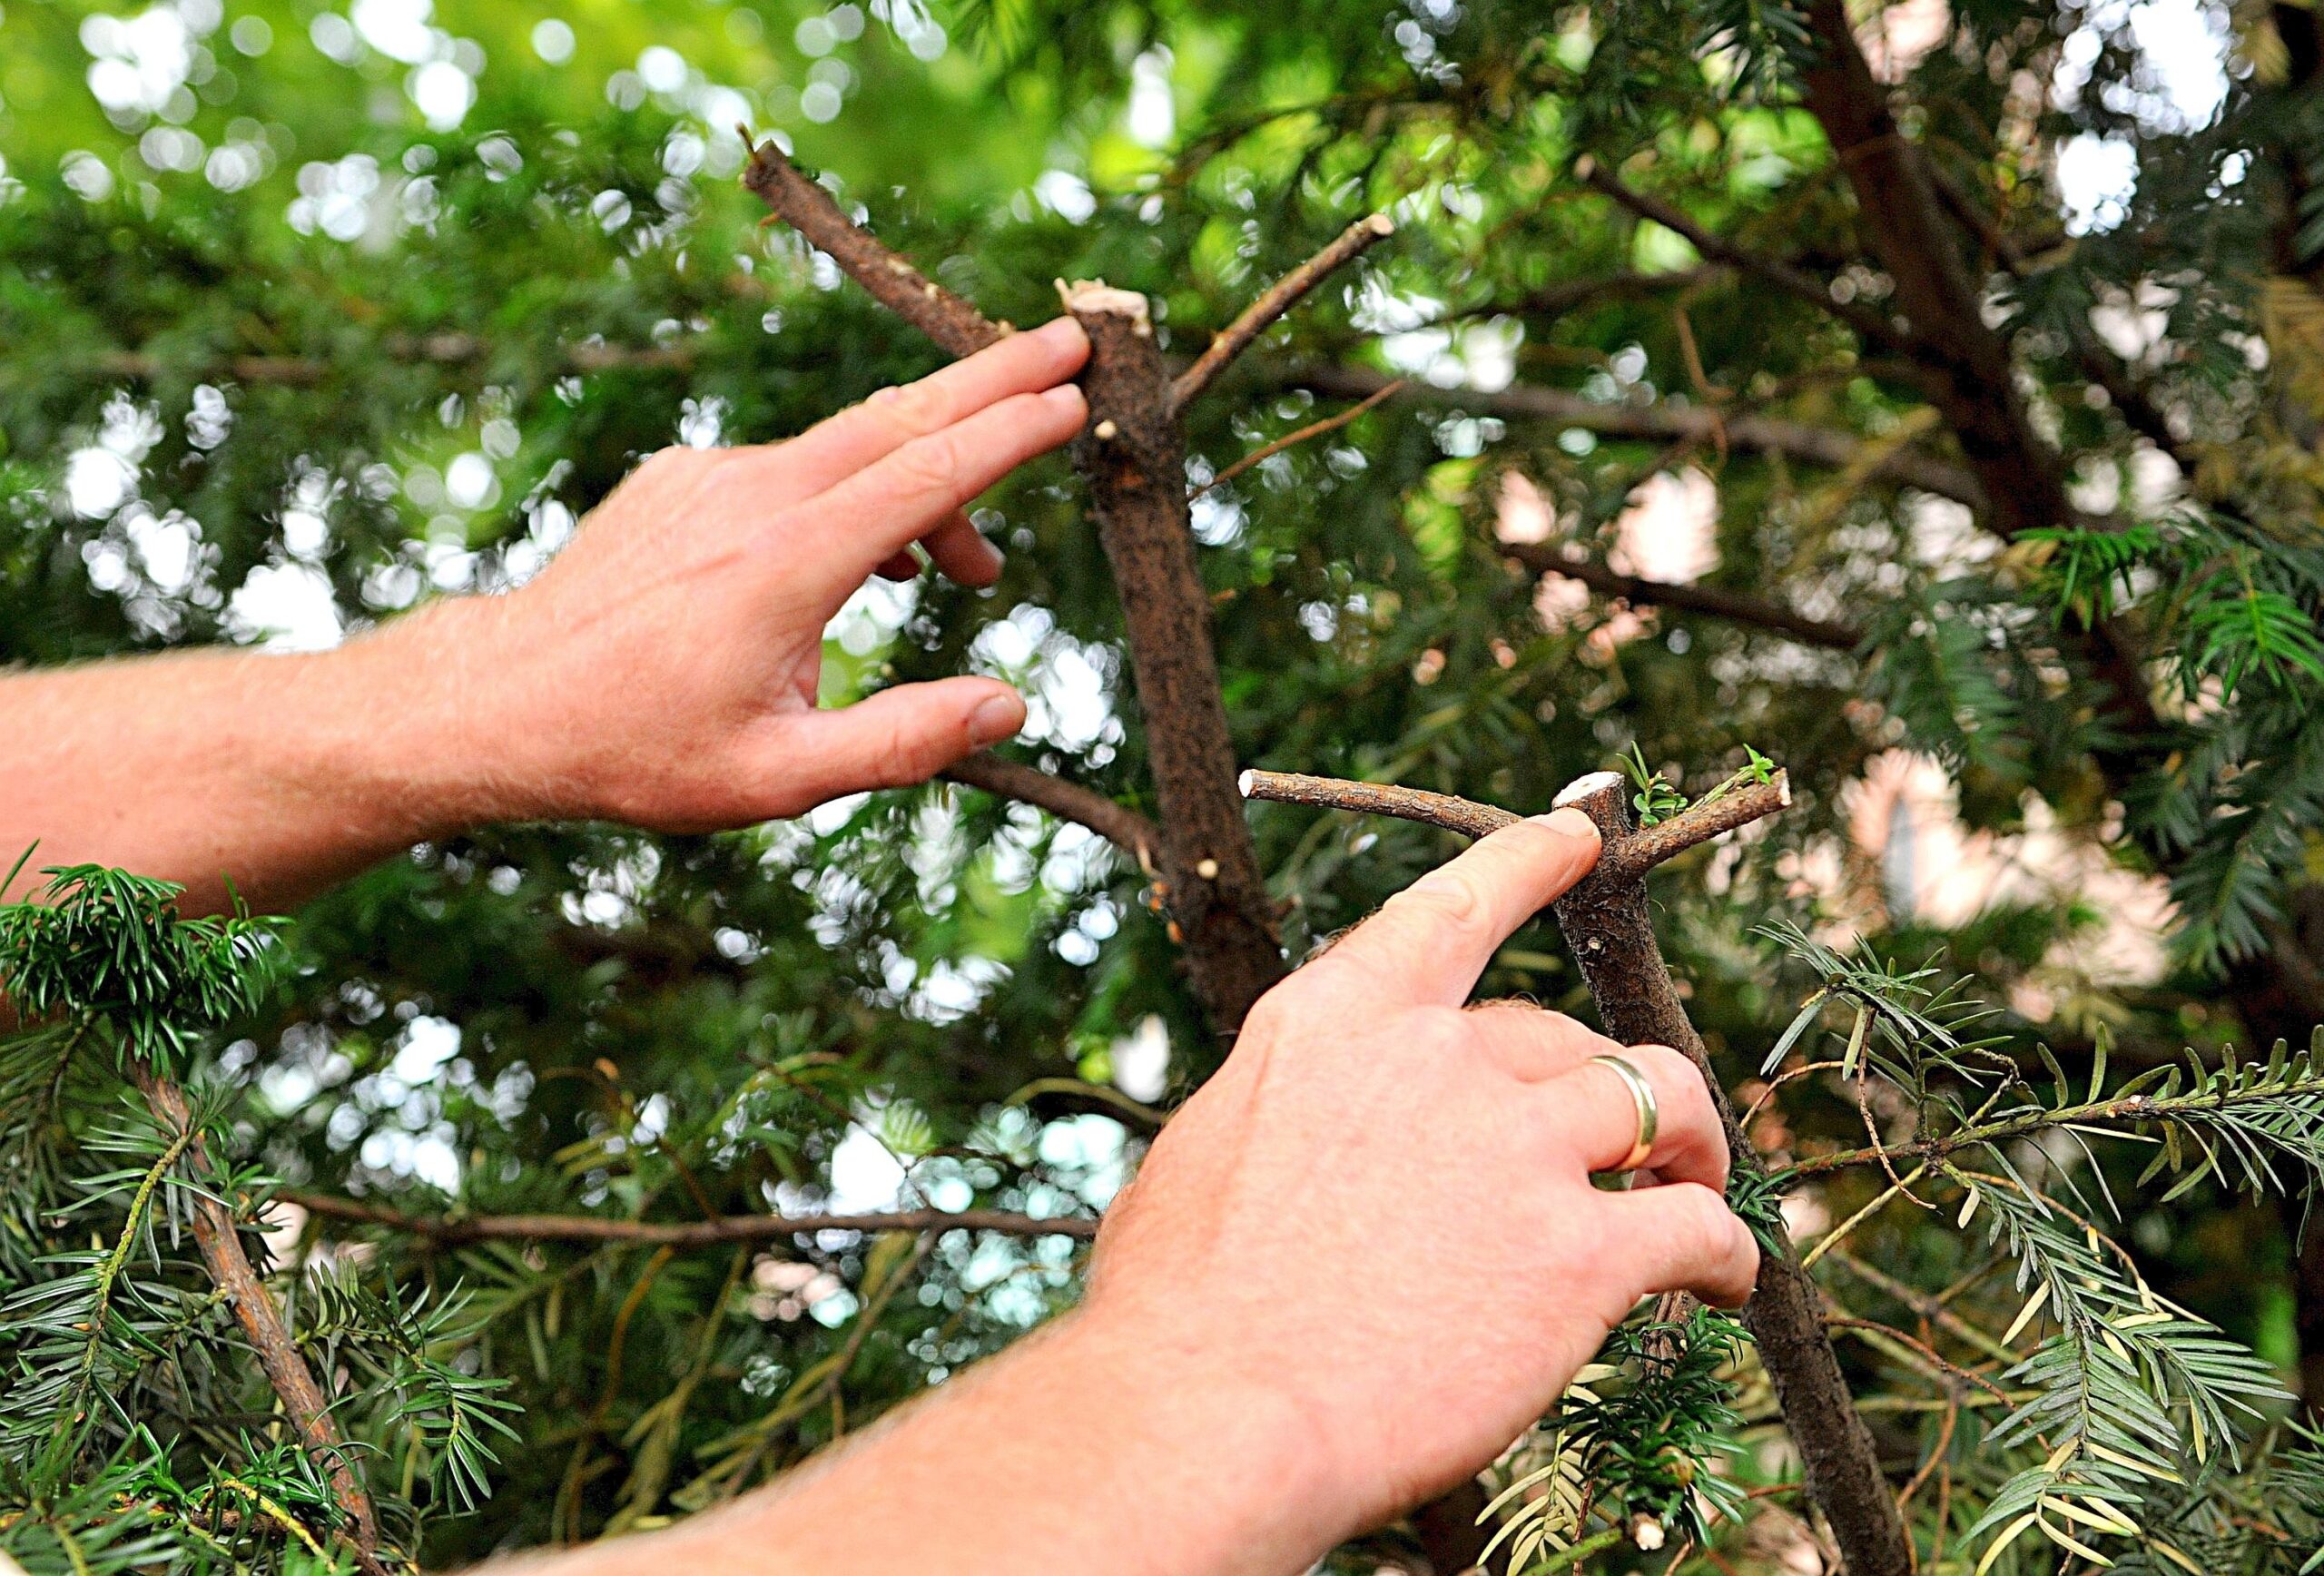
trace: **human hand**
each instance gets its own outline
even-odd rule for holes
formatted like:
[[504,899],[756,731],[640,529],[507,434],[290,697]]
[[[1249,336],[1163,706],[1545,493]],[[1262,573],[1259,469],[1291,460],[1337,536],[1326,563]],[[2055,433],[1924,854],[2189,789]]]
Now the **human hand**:
[[[1345,1498],[1330,1508],[1341,1536],[1374,1524],[1477,1472],[1553,1403],[1610,1332],[1645,1295],[1682,1288],[1730,1306],[1748,1297],[1759,1258],[1753,1236],[1723,1200],[1729,1156],[1714,1108],[1694,1064],[1668,1048],[1620,1048],[1566,1017],[1509,1002],[1460,1008],[1501,941],[1590,869],[1600,843],[1589,817],[1570,809],[1499,831],[1412,887],[1256,1004],[1226,1066],[1175,1116],[1100,1232],[1084,1320],[1110,1332],[1115,1348],[1156,1345],[1223,1377],[1220,1395],[1288,1397],[1309,1425],[1289,1450],[1325,1453],[1329,1470],[1296,1475]],[[1635,1098],[1619,1075],[1589,1059],[1616,1049],[1648,1077],[1659,1098],[1660,1132],[1634,1191],[1601,1191],[1588,1177],[1626,1157],[1638,1130]]]
[[1070,439],[1086,419],[1082,392],[1068,382],[1088,353],[1080,326],[1063,317],[902,388],[887,389],[786,443],[725,449],[668,448],[651,456],[585,520],[574,541],[537,580],[511,595],[446,608],[464,624],[434,638],[459,648],[463,698],[489,697],[495,723],[485,727],[511,803],[493,806],[502,816],[611,818],[665,831],[709,830],[795,814],[847,792],[920,783],[974,749],[1010,737],[1024,723],[1023,701],[1000,681],[969,676],[898,686],[841,710],[816,709],[822,629],[870,575],[911,578],[916,541],[941,572],[970,586],[993,584],[1002,560],[963,515],[963,507],[1019,463]]

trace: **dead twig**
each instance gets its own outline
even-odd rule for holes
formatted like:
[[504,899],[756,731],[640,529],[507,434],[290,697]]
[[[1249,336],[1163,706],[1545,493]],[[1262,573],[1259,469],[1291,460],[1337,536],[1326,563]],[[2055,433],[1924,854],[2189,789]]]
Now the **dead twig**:
[[1323,250],[1280,279],[1214,338],[1202,353],[1177,377],[1171,388],[1169,411],[1178,415],[1229,363],[1327,276],[1393,231],[1394,222],[1384,213],[1374,213],[1353,223]]
[[702,1220],[651,1222],[578,1215],[418,1216],[362,1199],[288,1189],[275,1196],[320,1217],[380,1227],[448,1247],[483,1241],[606,1243],[678,1248],[753,1242],[776,1242],[824,1231],[877,1232],[901,1230],[938,1233],[958,1229],[1025,1236],[1058,1236],[1087,1239],[1095,1236],[1098,1222],[1087,1216],[1046,1218],[998,1210],[945,1211],[928,1209],[857,1215],[721,1216]]
[[1206,483],[1189,491],[1189,502],[1246,472],[1266,459],[1301,443],[1344,428],[1402,389],[1407,380],[1398,377],[1349,409],[1300,428],[1272,441],[1236,460]]
[[738,128],[751,153],[743,182],[766,203],[774,216],[792,225],[879,300],[955,357],[969,356],[1002,338],[1009,330],[985,318],[974,306],[940,286],[851,221],[823,188],[802,173],[772,141],[753,146],[748,128]]
[[1160,830],[1151,820],[1104,795],[1024,763],[987,752],[974,753],[941,773],[952,782],[1035,806],[1098,833],[1131,855],[1142,871],[1153,872],[1162,842]]

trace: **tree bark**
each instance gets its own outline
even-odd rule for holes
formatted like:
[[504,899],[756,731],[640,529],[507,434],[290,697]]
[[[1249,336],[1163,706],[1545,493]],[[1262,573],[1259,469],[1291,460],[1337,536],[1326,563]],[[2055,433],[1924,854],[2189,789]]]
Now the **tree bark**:
[[1166,894],[1186,945],[1191,976],[1216,1029],[1231,1034],[1255,1000],[1285,972],[1269,898],[1236,786],[1237,772],[1211,638],[1209,603],[1199,576],[1186,488],[1183,442],[1168,370],[1154,338],[1146,300],[1136,293],[1083,283],[1067,291],[1067,305],[1089,336],[1092,354],[1084,374],[1090,423],[1074,447],[1074,462],[1089,485],[1100,536],[1118,588],[1157,798]]
[[[1743,1314],[1802,1460],[1809,1496],[1828,1522],[1850,1576],[1913,1576],[1914,1551],[1869,1435],[1854,1405],[1824,1325],[1820,1295],[1778,1227],[1778,1251],[1763,1251],[1757,1290]],[[1699,1035],[1693,1029],[1659,951],[1642,885],[1635,875],[1600,870],[1585,878],[1554,905],[1554,913],[1610,1035],[1625,1044],[1662,1044],[1679,1050],[1698,1066],[1717,1106],[1736,1169],[1756,1168],[1757,1161]],[[1559,795],[1558,803],[1585,810],[1610,846],[1633,834],[1632,817],[1622,777],[1603,772],[1580,780]]]

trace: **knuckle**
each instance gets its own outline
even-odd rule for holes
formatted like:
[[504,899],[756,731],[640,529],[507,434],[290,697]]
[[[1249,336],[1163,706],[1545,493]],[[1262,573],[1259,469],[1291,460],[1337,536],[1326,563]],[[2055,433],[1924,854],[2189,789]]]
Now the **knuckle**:
[[1285,1037],[1300,1015],[1298,998],[1300,988],[1295,980],[1277,985],[1262,995],[1246,1012],[1236,1043],[1268,1043]]
[[958,444],[942,434],[916,438],[898,450],[894,460],[900,479],[911,491],[939,492],[950,487],[961,469]]
[[1440,872],[1424,878],[1386,901],[1382,912],[1430,925],[1465,929],[1477,921],[1483,904],[1474,888],[1463,878]]
[[684,468],[694,451],[684,445],[671,445],[655,450],[646,455],[640,462],[633,474],[640,478],[665,478]]
[[1467,1016],[1458,1009],[1447,1007],[1428,1007],[1410,1010],[1384,1028],[1390,1029],[1392,1041],[1413,1048],[1428,1059],[1436,1060],[1476,1043],[1473,1027]]
[[865,404],[892,428],[907,437],[917,437],[944,426],[945,410],[943,398],[923,381],[885,388],[873,395]]
[[1673,1246],[1687,1263],[1699,1266],[1724,1258],[1733,1242],[1735,1220],[1722,1196],[1697,1183],[1666,1184],[1674,1196],[1669,1200]]

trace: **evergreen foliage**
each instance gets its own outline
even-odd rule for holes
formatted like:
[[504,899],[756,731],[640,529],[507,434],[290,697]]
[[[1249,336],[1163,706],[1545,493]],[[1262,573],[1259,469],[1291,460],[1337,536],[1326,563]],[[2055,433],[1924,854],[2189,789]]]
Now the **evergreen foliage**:
[[[2324,72],[2304,7],[2201,11],[2176,52],[2141,36],[2145,7],[1954,0],[1918,54],[1897,6],[1846,41],[1791,0],[1661,0],[1554,8],[1478,0],[683,4],[620,9],[174,3],[138,45],[81,0],[11,0],[0,16],[0,662],[34,665],[267,636],[270,589],[342,634],[438,596],[521,584],[640,455],[667,443],[773,440],[937,359],[735,189],[734,119],[786,135],[880,235],[998,319],[1041,320],[1063,276],[1145,290],[1179,356],[1361,213],[1391,211],[1400,231],[1269,335],[1192,414],[1190,485],[1349,402],[1317,369],[1405,389],[1203,494],[1195,516],[1237,752],[1247,763],[1411,783],[1537,813],[1571,776],[1626,759],[1653,814],[1777,759],[1798,792],[1791,813],[1656,882],[1662,937],[1773,1173],[1735,1200],[1764,1233],[1787,1199],[1835,1310],[1834,1334],[1928,1571],[2319,1570],[2324,1455],[2284,1394],[2324,1330],[2298,1236],[2324,1150],[2324,1091],[2308,1044],[2317,1020],[2324,677],[2316,438],[2324,404]],[[0,915],[0,970],[15,1015],[0,1055],[0,1549],[32,1573],[345,1567],[349,1525],[196,1249],[192,1209],[222,1202],[344,1432],[391,1553],[437,1566],[689,1514],[773,1477],[1072,1303],[1080,1239],[1036,1230],[805,1231],[703,1247],[625,1235],[704,1219],[912,1206],[1086,1220],[1109,1199],[1163,1110],[1216,1062],[1147,873],[1079,826],[941,784],[717,838],[521,825],[421,847],[271,927],[178,917],[157,882],[79,869]],[[1786,1571],[1817,1546],[1764,1377],[1723,1320],[1662,1309],[1622,1327],[1588,1384],[1499,1469],[1494,1531],[1538,1567]],[[832,631],[830,699],[971,666],[1022,682],[1036,704],[1019,756],[1150,813],[1150,776],[1111,586],[1078,488],[1049,461],[998,488],[980,520],[1011,556],[1001,587],[868,592]],[[1851,822],[1856,787],[1901,751],[1942,762],[1969,833],[2054,839],[2090,859],[1963,911],[1885,882]],[[1811,96],[1850,48],[1872,52],[1977,309],[1907,340],[1899,223]],[[1446,854],[1437,832],[1267,806],[1252,817],[1295,957]],[[1716,491],[1704,569],[1658,572],[1630,507],[1647,484],[1699,478]],[[2117,893],[2092,875],[2164,881],[2180,916],[2163,960],[2137,971],[2093,956]],[[1507,947],[1484,988],[1586,1011],[1572,968],[1540,930]],[[1511,562],[1529,488],[1556,550],[1646,581],[1608,601]],[[1943,389],[1976,334],[2001,343],[2024,432]],[[1990,468],[2025,433],[2059,480],[2054,509]],[[1350,1570],[1422,1558],[1403,1528],[1343,1552]],[[431,124],[414,96],[451,71],[475,102]],[[596,1240],[489,1233],[531,1215],[592,1223]],[[2060,185],[2063,165],[2124,158],[2135,183]],[[1675,209],[1694,240],[1609,196],[1603,179]],[[140,1077],[182,1089],[191,1123],[159,1116]],[[1753,608],[1822,622],[1803,643]],[[1727,599],[1658,602],[1658,577]]]

